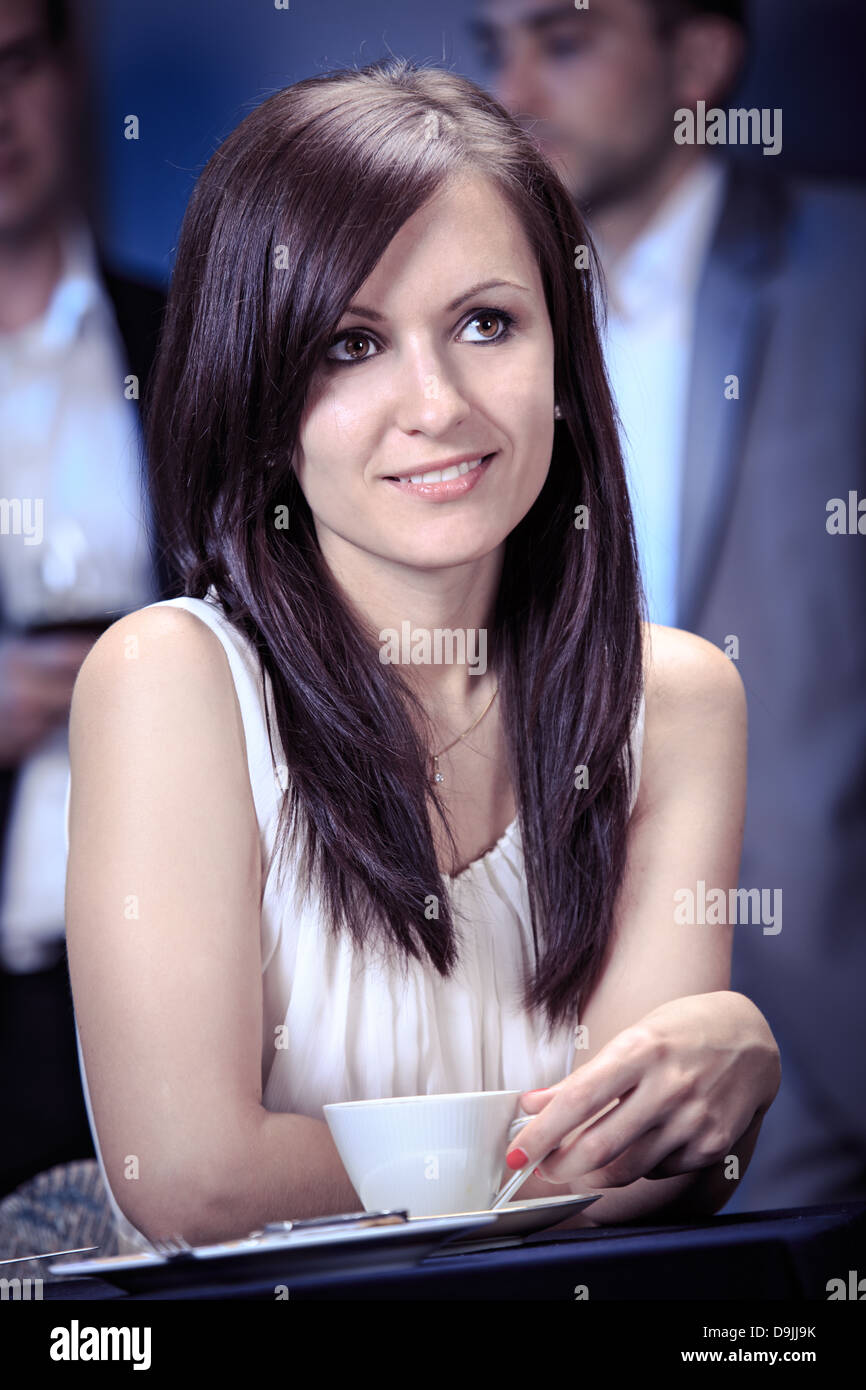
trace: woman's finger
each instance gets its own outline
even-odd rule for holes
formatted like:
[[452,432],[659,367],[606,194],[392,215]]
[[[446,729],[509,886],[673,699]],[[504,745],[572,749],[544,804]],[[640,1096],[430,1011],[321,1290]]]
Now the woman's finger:
[[[723,1129],[719,1123],[716,1108],[711,1113],[704,1104],[700,1113],[682,1126],[679,1140],[671,1149],[670,1153],[644,1175],[651,1178],[665,1178],[707,1167],[728,1157],[741,1136],[754,1118],[747,1107],[734,1111],[731,1120]],[[731,1113],[726,1106],[721,1113]]]
[[641,1022],[625,1030],[607,1043],[595,1058],[549,1089],[551,1096],[542,1109],[518,1135],[506,1158],[510,1168],[519,1167],[530,1161],[538,1162],[553,1149],[559,1147],[568,1135],[578,1127],[588,1125],[637,1086],[652,1065],[660,1060],[661,1040]]
[[[584,1174],[592,1174],[594,1179],[615,1187],[644,1176],[670,1177],[704,1167],[723,1156],[729,1147],[728,1130],[721,1127],[718,1113],[728,1113],[728,1105],[711,1104],[707,1097],[686,1097],[674,1078],[664,1071],[649,1076],[614,1108],[578,1132],[566,1136],[555,1154],[550,1155],[539,1167],[540,1175],[551,1182],[569,1182]],[[655,1136],[648,1146],[642,1141],[647,1134]],[[743,1126],[749,1119],[745,1110],[742,1117]],[[734,1116],[734,1126],[740,1117]]]
[[649,1087],[645,1085],[635,1089],[590,1125],[566,1136],[559,1148],[539,1165],[541,1175],[552,1182],[569,1182],[577,1175],[602,1170],[635,1147],[648,1132],[658,1129],[660,1123],[659,1106]]
[[[637,1141],[607,1164],[592,1170],[585,1169],[579,1158],[568,1174],[558,1179],[560,1183],[566,1182],[573,1187],[576,1182],[590,1189],[603,1189],[626,1186],[647,1175],[648,1168],[655,1166],[669,1154],[672,1142],[661,1125],[641,1134]],[[541,1175],[552,1182],[557,1181],[550,1176],[551,1164],[549,1160],[540,1167]]]
[[541,1166],[542,1177],[569,1183],[584,1176],[591,1186],[611,1187],[624,1186],[641,1178],[658,1179],[681,1175],[701,1169],[723,1160],[731,1146],[726,1133],[722,1131],[716,1117],[702,1099],[680,1107],[667,1123],[656,1124],[647,1130],[627,1149],[622,1149],[610,1159],[602,1158],[591,1168],[592,1154],[581,1156],[579,1138],[574,1145],[571,1170],[566,1176],[560,1166],[560,1154],[556,1155],[556,1166],[563,1175],[555,1178],[553,1165],[550,1160]]

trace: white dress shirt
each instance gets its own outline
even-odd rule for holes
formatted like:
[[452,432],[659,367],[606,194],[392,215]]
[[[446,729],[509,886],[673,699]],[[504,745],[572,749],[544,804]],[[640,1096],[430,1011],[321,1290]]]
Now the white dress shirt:
[[721,162],[705,157],[678,182],[645,230],[615,263],[606,262],[603,242],[598,242],[608,283],[607,365],[621,421],[621,433],[651,622],[675,626],[681,484],[696,295],[702,268],[721,207],[727,177]]
[[[0,497],[29,503],[29,521],[15,527],[10,509],[0,539],[0,585],[5,620],[10,624],[131,611],[157,598],[143,518],[147,504],[141,493],[141,442],[137,403],[124,397],[126,359],[112,303],[100,277],[92,236],[83,220],[69,221],[62,235],[62,271],[44,315],[14,332],[0,333]],[[66,862],[64,811],[69,764],[66,723],[49,735],[20,768],[7,833],[3,899],[0,905],[0,959],[7,970],[28,972],[50,962],[63,935]]]

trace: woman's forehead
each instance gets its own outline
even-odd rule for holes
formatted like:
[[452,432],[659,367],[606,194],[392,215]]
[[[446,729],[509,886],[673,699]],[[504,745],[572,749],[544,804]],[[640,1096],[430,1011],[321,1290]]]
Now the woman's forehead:
[[526,291],[536,292],[540,285],[535,259],[520,219],[494,182],[479,176],[450,180],[403,224],[386,248],[376,266],[354,296],[352,302],[382,309],[384,301],[398,303],[412,278],[442,301],[443,307],[473,285],[488,281],[509,282]]

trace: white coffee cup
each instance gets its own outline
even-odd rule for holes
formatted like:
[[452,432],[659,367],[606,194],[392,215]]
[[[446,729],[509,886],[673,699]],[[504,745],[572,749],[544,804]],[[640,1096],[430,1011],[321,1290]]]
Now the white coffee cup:
[[489,1210],[505,1183],[502,1177],[507,1147],[530,1117],[515,1118],[520,1090],[511,1090],[377,1099],[324,1104],[323,1111],[342,1162],[365,1210],[406,1209],[414,1217]]

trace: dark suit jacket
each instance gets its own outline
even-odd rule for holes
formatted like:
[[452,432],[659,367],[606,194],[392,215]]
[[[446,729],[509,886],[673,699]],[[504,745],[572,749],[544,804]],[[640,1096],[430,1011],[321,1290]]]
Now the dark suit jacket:
[[[858,188],[783,180],[764,171],[735,165],[698,295],[683,501],[677,625],[724,647],[729,634],[740,639],[738,666],[749,700],[748,804],[740,886],[782,890],[782,930],[774,935],[747,923],[735,929],[732,985],[760,1006],[782,1046],[783,1064],[796,1065],[822,1106],[824,1127],[866,1155],[866,891],[866,536],[828,534],[826,505],[831,498],[866,497],[866,431],[864,417],[866,322],[866,198]],[[725,400],[724,382],[732,373],[739,377],[739,399]]]
[[[102,253],[98,251],[97,258],[102,279],[113,304],[119,329],[126,351],[128,371],[138,376],[140,393],[142,394],[154,359],[165,301],[164,292],[156,286],[115,273],[108,265]],[[6,839],[9,826],[9,819],[19,768],[0,768],[0,894],[2,894]],[[151,551],[155,584],[160,597],[169,597],[169,574],[162,555],[158,536],[150,531]],[[0,594],[0,636],[6,630]]]

